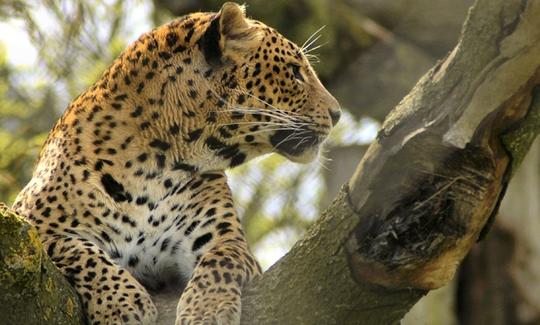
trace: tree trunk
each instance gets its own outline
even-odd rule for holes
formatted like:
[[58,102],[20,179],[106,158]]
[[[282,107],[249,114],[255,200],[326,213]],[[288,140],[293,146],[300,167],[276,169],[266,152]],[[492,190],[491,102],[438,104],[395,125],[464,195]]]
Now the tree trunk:
[[[537,87],[540,83],[540,1],[478,0],[471,10],[458,45],[449,55],[422,78],[412,91],[387,118],[376,141],[371,145],[352,178],[343,188],[330,207],[292,250],[269,270],[249,284],[243,294],[243,324],[395,324],[428,290],[444,286],[453,276],[457,266],[489,224],[490,216],[495,215],[511,175],[525,154],[540,128],[540,95]],[[32,305],[22,299],[5,299],[12,304],[36,306],[60,298],[67,298],[78,311],[73,294],[55,291],[50,298],[43,298],[36,294]],[[41,257],[22,265],[40,272]],[[2,238],[20,238],[7,223]],[[38,320],[43,311],[39,308],[29,307],[22,316],[33,313]],[[52,283],[61,289],[65,281],[58,277]],[[15,243],[35,243],[32,236]],[[177,297],[173,296],[165,305],[175,305]],[[173,307],[161,319],[171,319]],[[35,276],[26,285],[40,283]],[[39,246],[33,246],[38,256],[42,256]],[[66,306],[70,304],[56,302],[55,306]],[[27,256],[23,252],[15,256]]]

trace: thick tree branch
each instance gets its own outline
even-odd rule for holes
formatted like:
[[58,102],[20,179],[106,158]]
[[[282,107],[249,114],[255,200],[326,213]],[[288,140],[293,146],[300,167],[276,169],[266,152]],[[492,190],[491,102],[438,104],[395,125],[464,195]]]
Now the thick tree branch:
[[534,98],[540,79],[540,1],[478,0],[471,10],[458,45],[447,57],[425,75],[410,93],[387,118],[377,140],[370,147],[348,185],[303,240],[296,244],[288,254],[261,277],[249,285],[244,295],[243,324],[390,324],[398,322],[408,310],[426,291],[446,284],[453,276],[457,267],[496,210],[515,164],[523,157],[538,131],[540,106]]

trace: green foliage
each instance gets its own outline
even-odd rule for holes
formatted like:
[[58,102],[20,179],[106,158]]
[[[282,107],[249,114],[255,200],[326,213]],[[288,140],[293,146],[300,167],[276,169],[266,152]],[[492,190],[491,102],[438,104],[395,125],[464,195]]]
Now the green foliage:
[[38,153],[39,148],[45,137],[44,125],[53,122],[44,109],[45,103],[50,101],[49,93],[41,87],[37,86],[31,92],[20,78],[26,73],[23,69],[13,67],[7,62],[5,48],[0,46],[0,201],[12,201],[16,194],[30,177],[33,163]]
[[[307,227],[318,215],[317,203],[324,192],[320,183],[319,170],[320,166],[316,164],[305,166],[295,165],[276,155],[271,155],[265,158],[244,165],[231,171],[231,184],[249,243],[256,247],[267,235],[285,230],[296,237],[302,234]],[[307,185],[311,190],[305,191]]]
[[540,90],[536,87],[532,96],[527,118],[518,124],[513,126],[503,134],[502,139],[503,143],[508,151],[510,152],[512,159],[512,173],[515,172],[525,157],[529,149],[540,132]]
[[7,59],[6,47],[0,44],[0,202],[12,202],[16,195],[31,177],[32,168],[47,134],[71,99],[75,97],[85,88],[97,80],[111,61],[126,47],[126,38],[132,37],[130,29],[126,25],[127,7],[143,2],[139,0],[127,1],[67,1],[54,1],[50,0],[36,6],[29,1],[18,1],[0,4],[0,18],[9,17],[11,22],[22,21],[27,35],[36,49],[37,59],[34,65],[29,67],[13,66]]

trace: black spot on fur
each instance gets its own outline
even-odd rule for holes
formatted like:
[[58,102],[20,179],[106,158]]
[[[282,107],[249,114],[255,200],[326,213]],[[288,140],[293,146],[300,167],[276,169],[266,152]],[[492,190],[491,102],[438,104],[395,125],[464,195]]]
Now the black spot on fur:
[[146,129],[150,126],[150,122],[146,121],[140,124],[140,126],[141,130],[145,130]]
[[192,89],[193,90],[190,90],[188,94],[189,94],[189,95],[192,99],[196,99],[198,95],[198,92],[196,90]]
[[206,122],[211,123],[215,123],[217,120],[217,113],[214,111],[210,111],[206,119]]
[[173,53],[180,53],[186,50],[187,48],[185,46],[181,45],[177,46],[173,51]]
[[224,138],[230,138],[232,135],[227,129],[226,127],[220,127],[219,130],[220,135]]
[[167,189],[168,188],[172,187],[173,183],[172,185],[172,181],[171,179],[167,179],[164,181],[164,185]]
[[221,61],[222,52],[219,44],[221,35],[219,29],[219,16],[216,16],[212,21],[210,25],[202,36],[199,41],[200,46],[207,62],[211,65],[218,65]]
[[165,60],[167,60],[171,58],[173,56],[168,52],[162,51],[158,53],[159,57]]
[[161,245],[160,251],[162,251],[162,252],[166,250],[170,242],[170,238],[165,238],[167,239],[164,239]]
[[208,181],[212,181],[216,179],[222,178],[224,176],[220,174],[210,173],[204,173],[206,174],[201,174],[200,177]]
[[42,213],[41,214],[42,216],[46,218],[50,217],[51,209],[50,207],[46,207]]
[[211,136],[206,139],[206,143],[208,147],[212,150],[218,150],[223,148],[227,145],[218,139],[214,137]]
[[143,162],[145,162],[146,161],[148,156],[147,153],[144,153],[140,154],[138,157],[137,155],[137,160],[142,163]]
[[105,164],[110,166],[114,166],[114,164],[111,160],[105,159],[98,159],[95,166],[96,171],[102,170],[101,169],[104,165]]
[[237,111],[235,111],[231,113],[231,118],[236,119],[240,119],[244,117],[244,113]]
[[189,30],[184,39],[185,44],[190,42],[195,30],[194,28],[193,28]]
[[130,114],[131,117],[137,117],[141,115],[143,110],[143,107],[141,106],[137,106],[135,110],[131,113]]
[[49,256],[53,256],[54,251],[56,244],[55,242],[52,242],[49,246],[47,250],[48,257]]
[[157,166],[160,168],[164,168],[165,166],[165,162],[166,158],[165,155],[161,154],[156,154],[155,159],[156,157]]
[[216,212],[216,208],[212,208],[208,210],[205,214],[206,217],[210,217],[214,216]]
[[144,82],[140,82],[137,87],[136,93],[137,92],[139,94],[141,93],[144,88],[145,85]]
[[102,160],[98,160],[95,165],[95,167],[94,167],[96,171],[100,171],[101,170],[103,166],[103,162]]
[[[197,189],[199,187],[203,184],[203,180],[199,180],[195,181],[195,182],[191,184],[190,189],[193,190]],[[199,208],[199,211],[198,211],[194,214],[198,215],[200,211],[203,208]]]
[[138,197],[136,200],[136,204],[138,205],[142,205],[146,204],[147,200],[148,202],[148,197],[146,196],[142,196],[144,197]]
[[195,221],[191,223],[185,231],[184,234],[186,236],[190,235],[195,229],[198,225],[199,225],[200,221]]
[[163,141],[158,139],[154,139],[149,145],[154,148],[157,148],[164,151],[168,150],[170,147],[170,143],[166,142]]
[[166,35],[166,41],[168,46],[171,47],[175,45],[178,41],[179,38],[177,33],[171,32]]
[[238,165],[244,162],[246,158],[245,154],[239,151],[239,145],[237,144],[228,145],[225,143],[214,137],[210,137],[206,139],[206,145],[218,155],[226,159],[231,159],[231,163],[230,166],[233,167]]
[[196,251],[209,242],[212,238],[213,237],[211,233],[207,233],[197,238],[194,242],[192,247],[192,251]]
[[179,133],[180,129],[178,125],[178,124],[174,123],[176,124],[174,124],[170,127],[169,132],[172,135],[177,135]]
[[111,240],[110,236],[104,231],[101,231],[100,235],[103,240],[107,242],[110,242]]
[[134,267],[138,264],[139,260],[137,256],[131,256],[128,261],[128,266],[133,267]]
[[239,165],[243,163],[245,161],[246,157],[247,156],[243,153],[239,153],[234,156],[233,156],[231,160],[230,167],[234,167]]
[[191,142],[195,141],[199,139],[203,131],[203,128],[200,128],[193,131],[189,132],[187,138],[185,138],[185,141],[190,142]]
[[110,174],[104,174],[101,178],[101,182],[104,187],[106,192],[116,201],[119,202],[126,201],[127,199],[125,194],[123,185],[115,180]]
[[181,170],[189,172],[194,172],[198,169],[195,166],[180,162],[176,162],[173,166],[172,170]]

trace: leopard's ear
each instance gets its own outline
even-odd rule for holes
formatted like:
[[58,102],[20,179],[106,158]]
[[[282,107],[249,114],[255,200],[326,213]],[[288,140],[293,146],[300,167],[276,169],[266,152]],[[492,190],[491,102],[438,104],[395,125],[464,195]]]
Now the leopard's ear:
[[249,29],[249,25],[246,19],[245,12],[245,7],[243,4],[242,6],[232,2],[227,2],[223,4],[223,5],[219,13],[220,27],[220,31],[223,36],[231,38],[235,38]]
[[208,62],[212,64],[222,62],[226,58],[233,58],[236,56],[241,55],[254,49],[259,45],[262,39],[262,32],[245,18],[245,7],[232,2],[224,3],[219,13],[213,19],[205,33],[201,38],[201,47]]

